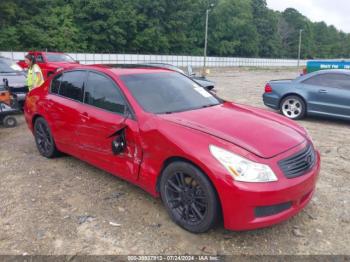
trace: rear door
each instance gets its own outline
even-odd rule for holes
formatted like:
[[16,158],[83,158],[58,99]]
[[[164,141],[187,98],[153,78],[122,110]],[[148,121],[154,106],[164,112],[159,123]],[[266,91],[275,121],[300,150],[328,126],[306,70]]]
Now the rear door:
[[85,83],[87,75],[87,72],[83,70],[78,70],[76,71],[70,71],[59,74],[52,80],[50,91],[46,101],[43,105],[50,118],[51,127],[56,143],[62,144],[63,148],[68,149],[69,153],[75,152],[77,147],[76,130],[77,125],[80,123],[80,112],[82,105]]
[[[84,97],[84,109],[80,113],[80,121],[77,130],[77,135],[80,147],[84,154],[85,160],[123,178],[130,180],[136,179],[138,175],[139,166],[141,162],[142,152],[140,145],[139,129],[137,121],[133,117],[129,106],[120,89],[114,81],[106,75],[96,72],[89,72]],[[112,150],[112,141],[122,134],[125,136],[126,144],[125,150],[120,154],[114,154]],[[125,107],[130,114],[125,115]]]
[[349,82],[349,76],[345,74],[337,73],[325,73],[310,77],[302,82],[303,88],[307,91],[307,95],[308,111],[311,112],[323,114],[338,115],[345,115],[350,113],[349,102],[349,95],[342,86],[348,82]]

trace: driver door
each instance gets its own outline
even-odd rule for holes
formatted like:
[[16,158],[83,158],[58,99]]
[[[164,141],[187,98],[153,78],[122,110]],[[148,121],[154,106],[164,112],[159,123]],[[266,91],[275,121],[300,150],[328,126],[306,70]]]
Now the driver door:
[[[80,110],[80,122],[77,128],[76,132],[79,142],[79,147],[84,156],[87,161],[109,172],[128,180],[132,180],[137,179],[142,156],[142,151],[140,145],[139,129],[137,121],[134,120],[131,114],[125,115],[126,109],[130,111],[121,91],[114,81],[106,75],[94,72],[89,72],[84,94],[84,103]],[[120,135],[124,136],[125,142],[125,147],[123,152],[117,154],[113,152],[112,144]]]

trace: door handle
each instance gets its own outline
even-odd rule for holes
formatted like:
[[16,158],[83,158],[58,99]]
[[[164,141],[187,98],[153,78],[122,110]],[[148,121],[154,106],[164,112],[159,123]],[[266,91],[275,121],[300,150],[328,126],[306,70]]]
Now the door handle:
[[328,93],[328,91],[323,89],[321,89],[320,88],[319,93],[324,93],[322,94],[327,93]]
[[47,103],[47,106],[50,110],[53,106],[53,104],[52,100],[49,99]]
[[82,121],[85,122],[91,118],[89,117],[88,113],[85,112],[80,114],[81,118]]

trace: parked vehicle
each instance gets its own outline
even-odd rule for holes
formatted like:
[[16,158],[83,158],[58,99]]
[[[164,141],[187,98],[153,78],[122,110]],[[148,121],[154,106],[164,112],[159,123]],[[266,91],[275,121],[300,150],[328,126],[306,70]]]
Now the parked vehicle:
[[311,73],[317,71],[321,70],[338,69],[345,69],[350,70],[350,60],[310,60],[309,62],[308,60],[306,67],[303,71],[303,74]]
[[[44,78],[45,79],[46,79],[51,75],[55,73],[58,69],[64,69],[70,67],[75,64],[80,64],[71,57],[67,54],[58,52],[47,52],[35,51],[31,51],[27,53],[35,57],[37,63],[40,67],[42,71]],[[27,69],[27,66],[23,59],[17,63],[24,69]]]
[[291,119],[301,119],[308,115],[314,115],[330,117],[335,117],[343,119],[350,119],[350,71],[346,70],[322,70],[299,77],[294,80],[283,80],[271,81],[266,84],[263,99],[265,105],[274,109],[280,110],[283,115]]
[[188,76],[189,77],[197,83],[203,87],[209,90],[213,90],[215,86],[215,83],[212,81],[203,76],[197,76],[193,71],[191,66],[187,66],[187,72],[173,65],[164,63],[146,63],[148,64],[144,64],[144,65],[161,68],[164,68],[172,70]]
[[16,126],[17,125],[17,121],[15,115],[19,113],[19,110],[16,108],[9,106],[9,105],[2,102],[0,102],[0,124],[7,128],[11,128]]
[[15,99],[21,109],[23,107],[26,94],[28,91],[26,84],[26,75],[24,71],[12,60],[4,57],[0,57],[0,102],[7,103],[5,104],[11,105],[11,101]]
[[313,194],[320,167],[320,155],[315,149],[306,130],[294,122],[270,112],[222,100],[184,75],[167,69],[151,68],[110,68],[99,66],[86,66],[60,72],[39,87],[29,92],[25,107],[25,119],[34,136],[38,150],[43,157],[52,158],[62,152],[67,153],[139,186],[156,197],[160,196],[170,216],[174,222],[192,233],[204,232],[213,227],[222,215],[225,228],[233,230],[246,230],[269,226],[285,220],[301,211],[309,202]]

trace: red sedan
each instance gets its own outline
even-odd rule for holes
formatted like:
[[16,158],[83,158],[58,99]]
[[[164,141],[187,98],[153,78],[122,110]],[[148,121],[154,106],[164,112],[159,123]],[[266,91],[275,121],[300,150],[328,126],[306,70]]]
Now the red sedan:
[[33,132],[38,150],[43,157],[52,158],[63,152],[78,158],[139,186],[154,196],[160,196],[170,216],[174,222],[191,232],[206,232],[222,219],[226,228],[233,230],[246,230],[269,226],[287,219],[302,210],[310,200],[315,190],[316,181],[320,168],[320,157],[305,129],[293,122],[274,113],[222,100],[183,75],[166,69],[146,68],[110,68],[99,66],[82,66],[78,68],[65,70],[48,79],[42,86],[31,91],[26,100],[25,115],[28,126]]

